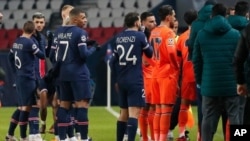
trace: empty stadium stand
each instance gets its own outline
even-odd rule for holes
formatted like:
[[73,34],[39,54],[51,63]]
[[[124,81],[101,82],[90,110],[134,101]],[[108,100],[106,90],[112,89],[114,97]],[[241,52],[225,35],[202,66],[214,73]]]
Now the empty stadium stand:
[[[101,44],[105,43],[117,33],[123,29],[124,16],[129,12],[136,12],[140,13],[144,11],[148,11],[152,9],[155,5],[159,4],[162,0],[79,0],[75,6],[85,9],[88,20],[88,23],[86,29],[89,33],[90,38],[96,40]],[[12,41],[13,43],[13,38],[16,38],[18,34],[9,35],[9,32],[12,30],[20,31],[25,21],[32,20],[32,14],[38,11],[45,15],[46,23],[48,29],[53,31],[60,25],[62,21],[60,13],[60,9],[66,0],[0,0],[0,9],[4,15],[2,28],[0,32],[1,33],[0,38],[4,45],[9,45],[5,48],[10,48]],[[2,41],[2,40],[6,40],[6,42]],[[0,49],[4,49],[2,46]]]

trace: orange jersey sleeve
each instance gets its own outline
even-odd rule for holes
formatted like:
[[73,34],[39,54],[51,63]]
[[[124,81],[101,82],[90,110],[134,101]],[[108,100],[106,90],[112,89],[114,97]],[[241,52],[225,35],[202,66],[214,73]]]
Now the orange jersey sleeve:
[[190,30],[188,30],[186,31],[180,35],[176,45],[177,47],[178,52],[182,53],[181,54],[181,56],[179,56],[182,63],[182,70],[181,68],[182,72],[182,81],[185,82],[194,82],[195,80],[193,66],[193,62],[192,64],[191,60],[188,60],[188,47],[186,45],[186,41],[189,37],[190,33]]
[[179,69],[177,59],[177,52],[175,40],[175,34],[171,29],[166,26],[159,26],[155,28],[154,28],[152,32],[151,33],[150,40],[152,45],[154,49],[154,53],[153,57],[156,63],[156,67],[153,74],[157,76],[157,78],[162,78],[170,76],[172,76],[176,77]]

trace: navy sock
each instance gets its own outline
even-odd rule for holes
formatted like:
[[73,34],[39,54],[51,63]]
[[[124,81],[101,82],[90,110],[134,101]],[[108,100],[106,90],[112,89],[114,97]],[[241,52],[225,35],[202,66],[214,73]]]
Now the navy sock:
[[74,120],[72,116],[71,117],[71,113],[69,117],[68,116],[70,123],[68,127],[67,133],[69,138],[74,137],[74,125],[73,124]]
[[72,115],[74,119],[73,122],[73,127],[76,133],[79,132],[77,128],[77,126],[75,122],[77,114],[77,109],[72,107]]
[[65,109],[66,108],[59,107],[57,113],[57,119],[58,133],[60,140],[65,140],[66,138],[67,130],[70,123],[70,117],[69,119],[70,115],[69,110]]
[[119,121],[117,121],[117,130],[116,131],[117,141],[123,141],[123,138],[126,131],[127,126],[127,122]]
[[81,139],[87,139],[88,137],[88,109],[86,108],[77,108],[77,112],[76,119],[77,129],[80,133],[81,137]]
[[32,134],[38,134],[39,132],[39,108],[37,107],[32,107],[29,115],[29,133]]
[[128,137],[128,141],[134,141],[135,139],[137,129],[138,125],[138,120],[135,118],[129,118],[128,120],[127,127]]
[[19,120],[20,112],[22,112],[18,109],[16,109],[12,115],[9,127],[8,131],[8,135],[9,135],[13,136],[16,128],[18,124]]
[[28,122],[29,112],[25,111],[21,111],[20,114],[19,119],[20,133],[21,138],[26,138],[27,136],[26,132],[27,130],[27,126]]

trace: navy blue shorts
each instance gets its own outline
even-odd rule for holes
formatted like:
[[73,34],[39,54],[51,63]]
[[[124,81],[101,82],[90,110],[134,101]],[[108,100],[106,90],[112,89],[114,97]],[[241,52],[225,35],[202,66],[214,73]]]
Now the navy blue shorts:
[[88,100],[92,98],[91,92],[90,81],[86,81],[87,80],[83,81],[61,81],[59,84],[60,90],[60,94],[58,95],[60,100],[65,101],[73,101]]
[[53,96],[56,90],[54,82],[49,82],[49,83],[44,81],[44,79],[41,79],[39,85],[39,90],[42,91],[47,91],[48,95],[48,97],[52,96],[52,94]]
[[36,92],[36,81],[33,79],[32,79],[25,77],[17,76],[16,79],[16,87],[18,98],[19,99],[18,102],[19,102],[18,105],[21,106],[30,106],[36,104],[35,94]]
[[145,105],[145,96],[143,86],[143,84],[130,84],[118,83],[119,89],[119,105],[121,108],[136,107],[144,107]]

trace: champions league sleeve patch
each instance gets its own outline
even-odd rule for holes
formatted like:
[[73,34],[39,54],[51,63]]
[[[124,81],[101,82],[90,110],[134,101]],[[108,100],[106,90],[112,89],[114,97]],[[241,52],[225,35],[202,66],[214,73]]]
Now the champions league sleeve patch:
[[87,38],[85,35],[82,35],[81,37],[81,41],[84,42],[86,42]]
[[33,51],[34,50],[38,47],[34,44],[32,46]]
[[168,40],[168,44],[169,46],[173,46],[175,41],[174,38],[169,38]]

